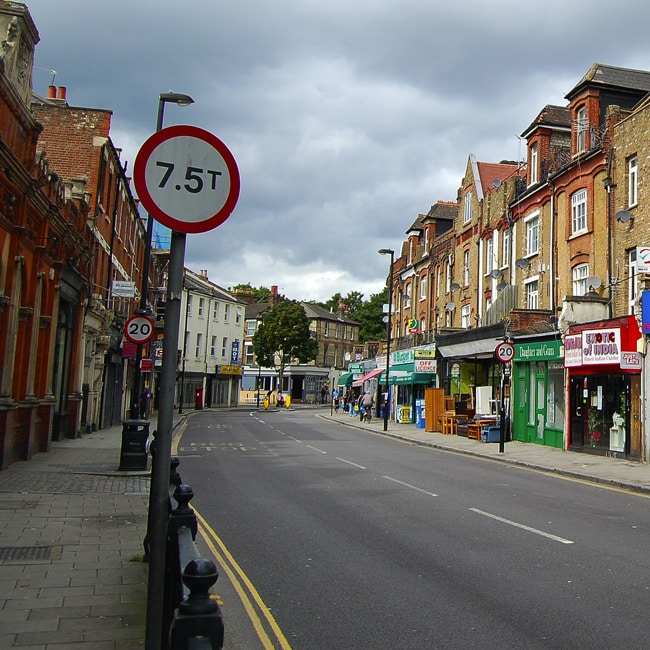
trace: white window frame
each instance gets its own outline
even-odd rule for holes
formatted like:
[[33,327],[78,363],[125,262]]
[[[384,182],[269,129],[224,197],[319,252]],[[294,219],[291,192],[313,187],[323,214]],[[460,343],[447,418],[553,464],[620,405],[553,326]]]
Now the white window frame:
[[246,319],[245,325],[246,329],[246,337],[252,337],[257,330],[258,325],[258,321],[255,319]]
[[242,306],[236,306],[236,313],[235,322],[237,325],[241,324],[243,316]]
[[526,231],[526,255],[531,256],[539,253],[539,235],[540,225],[539,210],[525,219]]
[[588,292],[587,279],[589,276],[589,264],[577,264],[572,270],[572,290],[574,296],[583,296]]
[[228,337],[224,336],[222,338],[221,357],[226,359],[227,355],[228,341]]
[[200,318],[203,318],[205,305],[205,298],[200,296],[198,302],[197,316]]
[[636,266],[637,255],[636,254],[636,248],[634,248],[629,251],[628,256],[628,304],[629,314],[634,314],[639,292],[638,272]]
[[465,194],[464,200],[463,213],[463,224],[467,224],[471,222],[473,216],[472,212],[473,212],[472,206],[473,192],[470,191]]
[[218,321],[219,309],[219,302],[215,300],[213,304],[212,317],[214,321]]
[[628,207],[635,207],[638,203],[638,158],[636,154],[628,158]]
[[575,192],[571,195],[571,221],[572,235],[582,234],[587,232],[587,192],[586,188],[584,188]]
[[463,256],[463,282],[466,287],[470,284],[470,253],[469,249],[464,251]]
[[494,253],[494,241],[492,237],[491,237],[486,240],[485,245],[485,259],[486,263],[485,274],[489,275],[491,271],[495,268]]
[[224,322],[228,322],[229,321],[230,313],[230,304],[225,302],[224,307]]
[[217,340],[217,336],[212,334],[211,338],[210,351],[210,356],[214,358],[216,356]]
[[581,106],[576,113],[576,127],[577,131],[576,142],[576,149],[577,153],[585,152],[587,147],[587,134],[588,128],[586,110],[586,106]]
[[468,304],[461,307],[461,328],[466,329],[471,328],[471,306],[472,305]]
[[529,185],[535,185],[538,181],[538,143],[531,144],[530,153],[530,180]]
[[428,275],[423,275],[420,279],[420,284],[419,282],[420,290],[420,301],[426,300],[427,294]]
[[508,267],[510,263],[511,245],[511,232],[509,229],[503,231],[502,235],[502,254],[501,267]]
[[244,345],[244,349],[245,359],[244,361],[245,365],[250,366],[254,365],[255,361],[255,357],[254,350],[252,342],[246,342]]
[[195,355],[196,360],[197,359],[201,358],[202,346],[203,345],[202,338],[203,338],[202,333],[201,334],[200,332],[196,334]]
[[524,282],[525,290],[526,309],[531,310],[535,310],[539,309],[539,277],[537,276]]

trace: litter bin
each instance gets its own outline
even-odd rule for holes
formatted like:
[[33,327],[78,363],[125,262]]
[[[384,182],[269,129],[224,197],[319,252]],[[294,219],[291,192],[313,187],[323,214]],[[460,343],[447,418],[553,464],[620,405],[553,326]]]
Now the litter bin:
[[146,470],[148,463],[147,443],[149,436],[149,430],[150,422],[147,420],[132,420],[123,421],[120,461],[119,470],[124,471]]

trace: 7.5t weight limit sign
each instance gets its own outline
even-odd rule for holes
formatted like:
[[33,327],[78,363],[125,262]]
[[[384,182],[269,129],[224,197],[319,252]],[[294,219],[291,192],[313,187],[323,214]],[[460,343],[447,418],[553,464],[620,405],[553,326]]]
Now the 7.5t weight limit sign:
[[137,193],[143,205],[152,217],[172,230],[183,233],[198,233],[208,231],[221,225],[232,213],[239,197],[240,181],[239,172],[233,155],[221,140],[209,132],[195,126],[179,125],[162,129],[148,138],[139,150],[134,163],[134,182]]

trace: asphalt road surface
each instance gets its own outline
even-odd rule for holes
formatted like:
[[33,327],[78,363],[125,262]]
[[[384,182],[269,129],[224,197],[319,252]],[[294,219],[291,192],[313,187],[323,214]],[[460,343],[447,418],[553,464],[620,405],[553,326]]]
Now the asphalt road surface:
[[181,475],[197,494],[192,502],[216,541],[214,546],[237,582],[246,586],[246,596],[268,637],[264,646],[299,650],[470,648],[648,648],[650,636],[650,502],[643,496],[581,483],[504,464],[412,445],[318,418],[316,410],[239,411],[197,413],[190,418],[178,446]]

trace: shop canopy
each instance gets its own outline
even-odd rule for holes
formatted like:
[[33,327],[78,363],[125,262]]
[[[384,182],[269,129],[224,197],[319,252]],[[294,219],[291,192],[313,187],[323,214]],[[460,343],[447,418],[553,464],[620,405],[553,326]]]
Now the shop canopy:
[[352,382],[353,374],[352,372],[346,372],[341,375],[337,383],[338,386],[344,386],[348,387],[350,386]]
[[382,368],[375,368],[365,374],[359,379],[354,382],[352,386],[363,386],[364,382],[373,378],[381,374],[385,370]]
[[[433,377],[433,373],[418,373],[414,372],[414,363],[407,364],[398,364],[389,368],[390,384],[393,385],[416,384],[429,384]],[[385,370],[381,373],[380,384],[386,384],[386,373]]]

